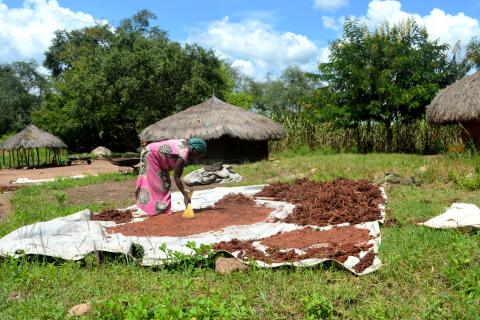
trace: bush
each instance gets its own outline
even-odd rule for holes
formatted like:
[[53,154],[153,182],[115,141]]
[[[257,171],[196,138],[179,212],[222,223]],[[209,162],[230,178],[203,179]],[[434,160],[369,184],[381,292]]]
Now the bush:
[[217,292],[213,292],[208,296],[195,296],[193,292],[185,292],[185,299],[181,301],[175,301],[170,295],[166,294],[159,296],[146,296],[124,295],[114,297],[103,303],[96,308],[94,316],[95,319],[135,319],[137,320],[146,319],[249,319],[253,317],[254,311],[251,307],[247,305],[247,299],[243,296],[236,296],[225,299],[222,295]]
[[326,319],[330,318],[333,314],[333,305],[328,299],[321,295],[315,293],[308,297],[303,298],[302,301],[306,309],[306,315],[305,319],[311,320],[316,319]]

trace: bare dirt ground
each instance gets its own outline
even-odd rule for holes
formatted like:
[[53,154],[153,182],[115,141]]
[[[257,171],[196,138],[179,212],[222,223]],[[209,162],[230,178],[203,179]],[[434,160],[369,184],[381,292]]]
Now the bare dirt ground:
[[[95,160],[89,165],[82,163],[74,163],[70,166],[66,166],[40,169],[4,169],[0,170],[0,185],[9,185],[11,181],[21,178],[38,179],[65,177],[80,175],[97,175],[101,173],[119,172],[120,168],[109,163],[103,160]],[[130,181],[125,181],[125,185],[119,182],[120,186],[116,186],[116,182],[111,185],[109,183],[106,189],[105,184],[100,188],[95,189],[88,193],[90,190],[82,191],[76,196],[79,200],[84,192],[91,198],[95,199],[95,192],[105,198],[104,191],[108,198],[111,194],[114,199],[122,197],[129,198],[128,190],[134,192],[135,182]],[[0,222],[4,221],[6,217],[10,214],[11,208],[10,201],[13,195],[13,192],[0,193]],[[132,203],[135,202],[133,197]],[[127,185],[130,182],[131,186]],[[128,194],[125,196],[125,191]]]
[[125,180],[127,181],[111,182],[106,182],[93,185],[80,186],[67,189],[65,192],[67,196],[67,204],[76,204],[105,203],[105,202],[118,204],[119,205],[131,205],[135,203],[135,180]]
[[0,193],[0,222],[1,224],[10,213],[11,207],[10,200],[13,195],[13,192],[8,192],[4,193]]
[[[75,187],[65,190],[67,202],[68,204],[85,205],[93,203],[111,203],[121,207],[135,204],[135,179],[116,182],[108,182],[91,185]],[[0,170],[0,185],[8,185],[10,181],[20,178],[39,179],[74,176],[83,174],[88,175],[96,175],[102,173],[119,172],[120,168],[109,163],[103,160],[94,160],[91,165],[80,163],[74,163],[70,166],[66,166],[33,170],[11,169],[6,169]],[[10,200],[14,193],[11,192],[0,194],[0,222],[9,214],[11,209]],[[193,190],[200,190],[213,188],[219,186],[219,183],[205,186],[195,186]],[[178,191],[174,183],[172,185],[172,191]]]
[[93,160],[90,165],[83,163],[74,163],[70,166],[65,166],[40,169],[4,169],[0,170],[0,184],[8,184],[12,181],[16,180],[20,178],[39,179],[74,176],[79,175],[97,175],[101,173],[119,172],[120,168],[111,164],[104,160]]
[[[117,182],[108,182],[92,185],[75,187],[65,190],[67,197],[67,204],[77,204],[79,205],[94,203],[113,203],[119,206],[127,206],[135,204],[135,186],[136,182],[134,178],[133,180],[129,180]],[[190,187],[185,186],[187,189],[202,190],[214,188],[223,185],[219,184],[210,184],[212,185]],[[178,190],[174,182],[172,185],[172,191],[176,191]]]

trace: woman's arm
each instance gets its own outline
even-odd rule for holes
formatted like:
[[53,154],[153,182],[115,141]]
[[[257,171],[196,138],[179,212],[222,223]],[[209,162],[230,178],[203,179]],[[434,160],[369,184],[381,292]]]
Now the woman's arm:
[[186,207],[190,202],[190,200],[187,193],[181,180],[181,175],[182,175],[185,164],[185,160],[181,158],[179,158],[176,163],[174,170],[174,180],[177,187],[184,197]]

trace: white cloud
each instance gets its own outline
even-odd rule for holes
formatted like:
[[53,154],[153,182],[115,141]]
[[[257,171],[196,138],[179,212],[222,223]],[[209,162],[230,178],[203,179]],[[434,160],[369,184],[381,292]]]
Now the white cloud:
[[269,72],[277,73],[292,64],[297,64],[302,68],[311,67],[312,61],[316,63],[321,54],[321,50],[310,40],[306,36],[289,32],[280,32],[274,29],[272,25],[253,19],[247,20],[240,22],[233,22],[227,17],[222,19],[215,21],[209,23],[205,30],[190,36],[187,42],[195,42],[207,47],[214,49],[220,57],[233,61],[233,65],[237,67],[248,74],[260,77]]
[[425,26],[432,39],[440,39],[440,41],[445,42],[453,46],[458,40],[464,45],[470,40],[472,36],[480,34],[479,21],[460,12],[455,15],[449,14],[438,8],[434,8],[428,15],[422,16],[416,13],[409,13],[402,10],[400,1],[389,0],[385,1],[374,0],[369,3],[367,15],[360,18],[369,25],[373,27],[385,21],[387,21],[392,24],[411,18],[415,20],[421,25]]
[[348,0],[314,0],[314,8],[316,8],[322,10],[330,11],[334,11],[340,8],[348,5]]
[[54,35],[54,31],[61,29],[71,30],[87,26],[91,26],[95,24],[95,19],[91,15],[81,12],[75,12],[67,8],[62,8],[56,0],[24,0],[22,8],[10,8],[0,0],[0,63],[10,62],[20,60],[33,59],[40,63],[43,61],[43,54],[49,46]]
[[325,63],[329,61],[330,59],[330,57],[331,51],[329,47],[326,47],[321,49],[321,55],[320,53],[319,63]]
[[328,29],[336,30],[336,31],[340,30],[345,19],[344,18],[344,17],[337,18],[332,16],[322,16],[322,18],[323,26]]
[[253,65],[254,64],[250,61],[239,59],[235,59],[231,64],[232,67],[237,69],[241,71],[243,73],[248,76],[255,76],[255,71]]

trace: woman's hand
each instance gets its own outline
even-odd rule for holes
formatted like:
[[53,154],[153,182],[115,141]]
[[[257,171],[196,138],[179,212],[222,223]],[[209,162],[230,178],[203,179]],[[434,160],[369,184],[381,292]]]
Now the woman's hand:
[[183,159],[179,158],[174,169],[174,180],[179,190],[183,195],[184,197],[185,206],[186,208],[191,201],[187,191],[185,189],[181,180],[181,176],[183,172],[183,169],[185,165],[185,161]]

